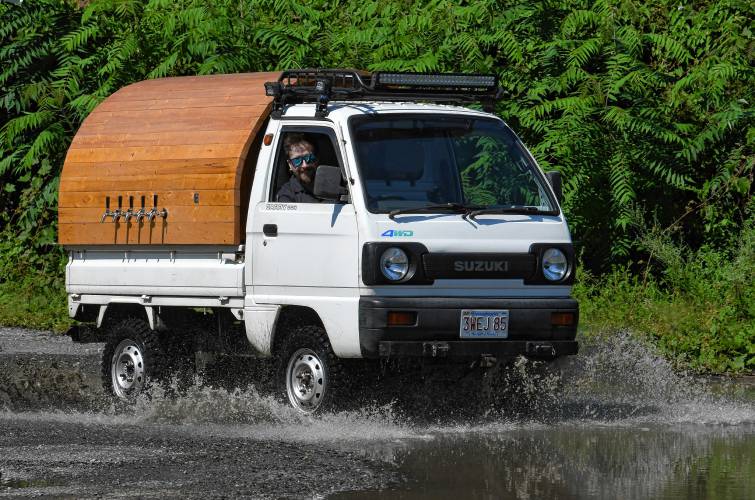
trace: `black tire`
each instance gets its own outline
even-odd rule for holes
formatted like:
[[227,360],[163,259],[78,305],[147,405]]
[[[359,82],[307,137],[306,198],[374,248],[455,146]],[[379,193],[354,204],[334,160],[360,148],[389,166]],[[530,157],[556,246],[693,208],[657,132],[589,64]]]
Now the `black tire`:
[[144,320],[133,317],[129,317],[115,324],[108,332],[101,365],[101,375],[105,393],[123,401],[129,402],[134,400],[149,387],[161,374],[165,365],[166,356],[161,346],[159,337]]
[[276,366],[275,373],[277,393],[296,409],[308,415],[333,408],[344,382],[343,365],[333,352],[325,330],[318,326],[300,326],[284,332],[276,358]]

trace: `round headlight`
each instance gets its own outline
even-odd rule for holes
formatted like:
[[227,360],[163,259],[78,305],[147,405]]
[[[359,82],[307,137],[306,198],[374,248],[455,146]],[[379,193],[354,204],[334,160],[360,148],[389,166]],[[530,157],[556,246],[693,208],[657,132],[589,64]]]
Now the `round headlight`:
[[543,275],[550,281],[559,281],[565,277],[568,270],[568,262],[566,257],[561,250],[554,248],[550,248],[543,253],[542,266]]
[[387,249],[382,253],[379,264],[382,274],[389,280],[394,281],[398,281],[404,278],[407,274],[409,270],[409,259],[406,253],[398,248],[392,247]]

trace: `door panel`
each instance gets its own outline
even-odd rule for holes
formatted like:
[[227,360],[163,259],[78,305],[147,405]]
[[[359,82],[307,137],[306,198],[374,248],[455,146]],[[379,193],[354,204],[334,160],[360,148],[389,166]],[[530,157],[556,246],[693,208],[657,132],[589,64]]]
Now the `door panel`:
[[[255,210],[252,229],[253,286],[326,287],[358,287],[358,261],[357,224],[353,204],[295,203],[259,203]],[[276,226],[276,231],[272,231],[272,225]]]
[[274,202],[275,194],[281,183],[290,176],[283,149],[284,139],[289,133],[304,134],[306,139],[315,145],[321,164],[339,165],[343,169],[343,153],[340,149],[337,131],[332,127],[303,122],[287,124],[278,131],[274,154],[270,158],[273,173],[266,188],[268,202],[260,203],[255,207],[251,229],[252,263],[252,284],[255,289],[254,294],[327,296],[328,292],[319,292],[314,288],[357,288],[359,276],[358,263],[358,234],[354,204],[312,203],[286,203]]

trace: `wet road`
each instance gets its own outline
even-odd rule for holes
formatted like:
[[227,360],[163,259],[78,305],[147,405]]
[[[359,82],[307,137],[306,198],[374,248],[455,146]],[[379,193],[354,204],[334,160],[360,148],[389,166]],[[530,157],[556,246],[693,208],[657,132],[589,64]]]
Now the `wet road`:
[[730,384],[675,375],[661,359],[621,337],[597,345],[565,366],[560,379],[503,390],[504,405],[474,406],[476,386],[465,386],[460,398],[467,411],[453,419],[433,410],[426,399],[378,401],[358,409],[312,418],[303,417],[250,387],[230,391],[197,384],[177,397],[159,392],[130,409],[114,408],[102,400],[97,375],[98,344],[77,345],[64,338],[13,329],[0,330],[0,497],[99,498],[103,497],[406,498],[708,498],[747,499],[755,489],[755,385],[746,381]]
[[317,443],[298,442],[294,440],[263,440],[240,431],[220,435],[198,428],[154,424],[146,425],[116,419],[91,416],[31,413],[5,416],[0,421],[0,449],[4,456],[0,460],[3,476],[0,480],[0,496],[40,496],[82,498],[87,497],[206,498],[214,496],[297,497],[311,498],[332,492],[369,486],[385,489],[393,478],[392,470],[375,461]]

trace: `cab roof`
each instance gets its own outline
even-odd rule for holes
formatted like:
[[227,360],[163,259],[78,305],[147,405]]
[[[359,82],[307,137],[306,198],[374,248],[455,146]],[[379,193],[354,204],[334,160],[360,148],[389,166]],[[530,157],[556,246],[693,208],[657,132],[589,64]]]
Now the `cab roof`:
[[[333,121],[344,121],[353,116],[360,115],[383,114],[407,114],[412,113],[427,114],[437,113],[486,117],[494,116],[489,113],[461,106],[447,105],[430,103],[363,101],[359,102],[349,101],[331,101],[328,106],[328,118]],[[315,118],[316,105],[312,103],[305,103],[290,106],[286,108],[284,116],[289,119],[294,118],[311,119]]]

